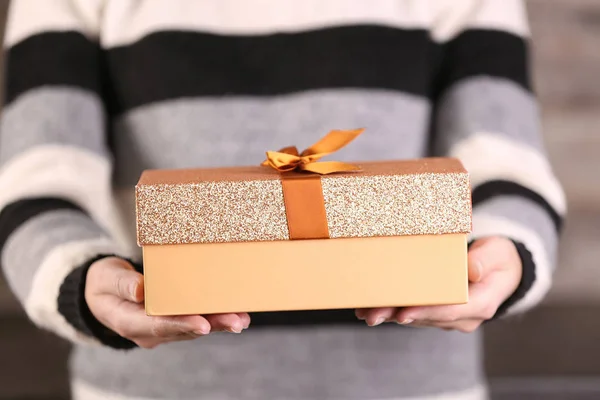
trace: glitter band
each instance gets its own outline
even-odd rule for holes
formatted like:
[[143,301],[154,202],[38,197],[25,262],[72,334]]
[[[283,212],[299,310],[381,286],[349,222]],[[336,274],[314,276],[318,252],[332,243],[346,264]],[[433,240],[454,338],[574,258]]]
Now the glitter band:
[[[160,171],[145,171],[136,188],[137,226],[139,245],[290,240],[281,180],[278,172],[260,167]],[[469,177],[459,160],[444,158],[405,161],[362,163],[363,171],[358,173],[346,173],[321,176],[321,181],[329,234],[330,238],[414,235],[427,234],[468,233],[471,229],[471,202]]]

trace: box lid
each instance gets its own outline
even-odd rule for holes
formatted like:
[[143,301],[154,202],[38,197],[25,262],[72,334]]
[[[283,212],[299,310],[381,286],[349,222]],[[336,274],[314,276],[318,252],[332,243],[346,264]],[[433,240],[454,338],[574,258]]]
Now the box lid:
[[291,240],[283,183],[286,179],[319,179],[326,219],[325,223],[329,238],[342,238],[457,233],[468,233],[471,229],[471,197],[469,175],[459,160],[451,158],[426,158],[414,160],[371,162],[360,163],[362,172],[339,173],[321,176],[299,172],[280,173],[272,169],[261,166],[199,169],[151,170],[144,171],[136,187],[137,234],[139,245],[258,241]]

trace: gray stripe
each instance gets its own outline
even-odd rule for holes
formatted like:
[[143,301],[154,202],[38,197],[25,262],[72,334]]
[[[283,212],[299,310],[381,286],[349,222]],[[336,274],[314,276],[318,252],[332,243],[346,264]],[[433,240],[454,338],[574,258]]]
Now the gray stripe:
[[558,236],[555,227],[551,218],[548,214],[542,207],[530,200],[516,195],[506,195],[492,198],[474,207],[473,212],[482,213],[505,218],[525,226],[538,234],[542,241],[544,246],[548,253],[550,265],[555,266],[556,262],[558,241]]
[[20,153],[38,145],[51,144],[65,144],[81,147],[99,154],[106,154],[105,122],[101,103],[96,95],[75,88],[59,88],[54,87],[35,89],[21,96],[4,110],[0,125],[0,164],[3,164]]
[[113,351],[105,348],[77,347],[71,366],[74,377],[101,389],[125,395],[165,399],[376,399],[424,396],[467,389],[481,383],[480,334],[469,335],[435,329],[409,328],[388,325],[375,328],[361,327],[322,327],[279,329],[250,329],[240,335],[216,334],[190,342],[181,342],[160,346],[150,351],[138,349],[128,352]]
[[374,159],[418,157],[425,154],[426,148],[429,105],[427,99],[394,92],[367,90],[323,90],[269,98],[225,97],[218,99],[184,99],[163,102],[137,109],[124,116],[116,125],[115,147],[118,176],[117,181],[122,185],[136,184],[142,169],[211,166],[256,165],[263,161],[266,150],[275,150],[290,145],[297,145],[301,151],[332,129],[368,128],[366,132],[347,147],[335,154],[335,159],[360,161]]
[[507,80],[485,77],[478,77],[466,80],[452,87],[441,99],[436,116],[436,123],[440,130],[436,144],[436,153],[441,154],[447,154],[451,147],[458,142],[472,135],[480,132],[495,133],[505,136],[544,152],[539,120],[537,105],[533,96],[517,85]]
[[9,237],[2,254],[2,263],[8,280],[19,299],[24,302],[29,293],[34,275],[47,254],[57,246],[71,241],[98,238],[105,236],[101,230],[88,216],[77,210],[57,210],[43,213],[30,219],[22,225]]

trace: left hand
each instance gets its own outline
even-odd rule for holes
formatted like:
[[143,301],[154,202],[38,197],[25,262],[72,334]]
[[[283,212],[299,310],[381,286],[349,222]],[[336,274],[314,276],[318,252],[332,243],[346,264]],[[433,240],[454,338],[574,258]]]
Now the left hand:
[[520,283],[522,272],[522,266],[520,258],[514,245],[510,240],[499,237],[491,237],[478,240],[471,246],[468,256],[469,298],[467,304],[397,308],[356,309],[356,316],[360,319],[365,320],[369,326],[374,326],[386,322],[394,322],[406,325],[436,327],[448,330],[457,330],[468,333],[475,331],[483,322],[492,318],[501,304],[514,292]]

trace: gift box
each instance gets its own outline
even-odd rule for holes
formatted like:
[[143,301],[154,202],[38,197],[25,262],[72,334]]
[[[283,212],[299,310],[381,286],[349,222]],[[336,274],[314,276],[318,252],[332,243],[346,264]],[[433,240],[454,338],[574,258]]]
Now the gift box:
[[144,171],[136,187],[137,237],[143,252],[146,311],[148,315],[169,315],[358,308],[465,303],[468,299],[467,256],[467,237],[471,229],[471,204],[469,175],[459,160],[450,158],[431,158],[349,164],[318,159],[341,148],[363,131],[334,131],[302,153],[291,147],[267,154],[267,160],[257,166]]

